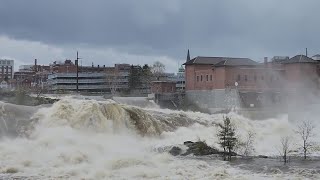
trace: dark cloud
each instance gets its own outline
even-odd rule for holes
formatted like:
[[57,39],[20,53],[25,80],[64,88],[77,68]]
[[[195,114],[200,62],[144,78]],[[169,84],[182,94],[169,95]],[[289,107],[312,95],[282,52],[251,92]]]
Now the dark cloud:
[[36,0],[21,1],[17,0],[0,1],[0,33],[17,39],[21,39],[44,42],[50,44],[77,46],[81,43],[91,47],[109,47],[131,53],[142,54],[165,55],[180,59],[184,58],[187,47],[191,49],[192,55],[248,56],[257,59],[264,56],[281,55],[292,55],[303,52],[303,48],[307,47],[315,53],[319,53],[318,44],[320,39],[318,35],[320,28],[318,21],[318,9],[320,1],[316,0],[301,1],[295,0],[280,1],[276,0],[266,0],[262,1],[250,0],[217,1],[213,0],[141,0],[137,1],[127,0],[92,0],[88,1],[70,0],[56,0],[52,1]]

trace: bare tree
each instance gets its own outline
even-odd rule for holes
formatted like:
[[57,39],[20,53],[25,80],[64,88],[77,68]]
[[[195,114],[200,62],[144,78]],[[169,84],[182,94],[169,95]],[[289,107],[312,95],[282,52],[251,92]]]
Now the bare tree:
[[109,87],[110,91],[111,94],[114,95],[116,94],[118,86],[117,77],[115,72],[110,72],[112,73],[108,73],[106,74],[107,86]]
[[243,154],[244,156],[248,156],[252,154],[255,150],[254,145],[255,133],[251,131],[248,131],[247,134],[246,138],[243,145],[244,151],[243,149]]
[[158,61],[157,61],[153,64],[152,68],[152,72],[154,76],[155,76],[158,81],[160,78],[164,73],[165,69],[165,65],[162,63]]
[[284,160],[284,164],[286,164],[288,161],[288,155],[290,151],[291,145],[291,141],[290,137],[286,136],[284,137],[282,137],[280,141],[281,143],[280,150],[279,148],[279,153],[283,160]]
[[307,154],[309,150],[312,146],[312,143],[310,143],[310,137],[314,136],[313,135],[313,131],[315,127],[310,120],[306,120],[302,122],[301,123],[298,127],[297,133],[299,134],[303,143],[302,146],[304,155],[304,159],[308,158],[307,157]]

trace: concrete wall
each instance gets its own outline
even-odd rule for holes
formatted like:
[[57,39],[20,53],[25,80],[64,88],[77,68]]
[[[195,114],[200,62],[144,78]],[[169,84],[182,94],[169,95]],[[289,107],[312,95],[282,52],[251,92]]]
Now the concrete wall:
[[188,101],[193,103],[205,111],[207,111],[211,113],[215,113],[220,111],[224,111],[228,109],[236,108],[236,109],[240,107],[239,99],[237,91],[234,89],[217,89],[213,90],[197,90],[187,91],[186,93],[186,97]]

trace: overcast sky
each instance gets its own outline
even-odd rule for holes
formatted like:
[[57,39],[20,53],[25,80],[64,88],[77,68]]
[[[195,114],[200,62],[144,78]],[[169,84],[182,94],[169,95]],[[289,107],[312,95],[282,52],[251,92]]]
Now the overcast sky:
[[297,54],[305,53],[305,48],[308,47],[309,55],[320,53],[320,31],[319,14],[320,0],[314,0],[86,0],[28,0],[24,1],[18,0],[0,0],[0,58],[10,58],[16,60],[16,66],[23,64],[33,64],[33,59],[37,58],[40,64],[46,64],[56,60],[75,59],[77,49],[79,51],[83,64],[91,65],[91,61],[96,65],[111,65],[118,63],[143,64],[147,63],[152,64],[156,59],[164,63],[168,72],[176,72],[179,64],[185,61],[187,49],[190,48],[191,56],[213,56],[248,57],[260,62],[265,56],[284,55],[293,56]]

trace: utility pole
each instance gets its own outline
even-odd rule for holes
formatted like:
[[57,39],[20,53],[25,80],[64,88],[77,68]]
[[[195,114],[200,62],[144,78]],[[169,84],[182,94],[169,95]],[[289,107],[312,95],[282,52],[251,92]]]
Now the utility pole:
[[78,64],[79,59],[82,59],[80,58],[79,58],[78,54],[78,50],[77,52],[77,59],[75,60],[76,66],[76,86],[77,94],[79,91],[78,80],[79,78],[78,74],[79,72],[79,68],[78,70],[79,64],[78,66],[79,62]]

